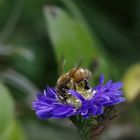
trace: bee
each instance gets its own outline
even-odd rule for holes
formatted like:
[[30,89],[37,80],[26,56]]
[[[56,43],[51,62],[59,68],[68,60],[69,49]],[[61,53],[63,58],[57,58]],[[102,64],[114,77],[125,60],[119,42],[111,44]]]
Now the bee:
[[66,73],[61,75],[57,81],[56,88],[57,94],[58,92],[58,97],[59,97],[61,101],[65,102],[70,95],[67,95],[67,91],[70,89],[77,90],[79,88],[85,89],[89,89],[88,80],[91,75],[91,72],[89,70],[79,67],[75,67],[73,68]]

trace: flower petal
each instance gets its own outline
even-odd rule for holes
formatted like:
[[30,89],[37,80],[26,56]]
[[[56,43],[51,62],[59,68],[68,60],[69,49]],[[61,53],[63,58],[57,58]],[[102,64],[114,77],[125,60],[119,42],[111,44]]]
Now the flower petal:
[[68,90],[68,92],[74,96],[79,99],[83,102],[85,101],[84,97],[80,94],[77,92],[73,90]]
[[102,73],[100,76],[99,83],[100,85],[104,83],[104,75]]
[[56,94],[54,88],[47,87],[44,91],[44,94],[45,98],[51,98],[55,99],[56,98]]
[[110,90],[116,90],[122,88],[123,84],[122,82],[116,82],[112,84],[111,85]]
[[74,111],[74,109],[70,106],[66,106],[62,105],[58,107],[55,107],[55,108],[52,113],[53,113],[54,116],[65,116],[63,115],[67,116],[69,112],[70,113],[73,113]]

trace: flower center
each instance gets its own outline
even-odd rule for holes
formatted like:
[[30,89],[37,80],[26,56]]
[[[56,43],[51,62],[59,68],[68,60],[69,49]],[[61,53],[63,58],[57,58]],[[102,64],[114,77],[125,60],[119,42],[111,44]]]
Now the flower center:
[[[77,83],[75,83],[75,89],[73,89],[85,98],[83,99],[90,100],[92,98],[95,93],[95,91],[91,91],[93,90],[88,86],[87,88],[86,85],[87,84],[84,79],[83,81],[81,81]],[[72,104],[75,108],[80,108],[82,104],[81,100],[77,98],[74,96],[72,96],[69,92],[66,100],[67,105],[68,104]]]

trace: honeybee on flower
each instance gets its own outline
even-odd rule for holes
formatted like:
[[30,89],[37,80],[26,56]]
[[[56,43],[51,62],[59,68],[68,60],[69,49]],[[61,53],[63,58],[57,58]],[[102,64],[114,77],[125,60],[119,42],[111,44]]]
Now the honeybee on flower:
[[56,87],[52,88],[48,87],[44,90],[43,94],[38,94],[36,99],[33,103],[32,108],[36,111],[36,115],[41,119],[58,118],[64,118],[79,115],[86,119],[92,116],[94,117],[102,115],[105,113],[106,108],[108,108],[125,101],[124,97],[122,97],[122,84],[121,82],[117,82],[113,83],[110,79],[105,85],[104,82],[104,76],[102,73],[100,76],[99,83],[97,86],[93,87],[90,86],[88,81],[89,77],[90,79],[91,73],[89,70],[79,67],[74,67],[69,71],[65,74],[61,75],[57,81]]

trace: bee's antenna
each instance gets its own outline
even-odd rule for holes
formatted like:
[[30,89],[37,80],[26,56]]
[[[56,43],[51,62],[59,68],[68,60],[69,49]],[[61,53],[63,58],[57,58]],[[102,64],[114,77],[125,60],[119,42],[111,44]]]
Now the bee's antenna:
[[66,58],[65,60],[63,55],[62,54],[59,65],[58,66],[58,73],[60,76],[63,72],[64,74],[64,68],[66,64]]

